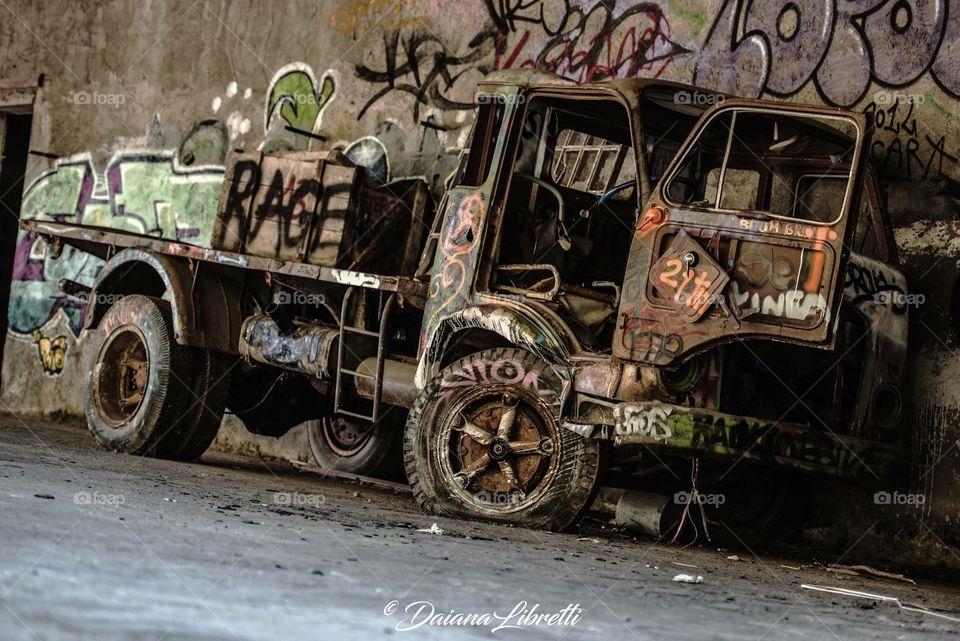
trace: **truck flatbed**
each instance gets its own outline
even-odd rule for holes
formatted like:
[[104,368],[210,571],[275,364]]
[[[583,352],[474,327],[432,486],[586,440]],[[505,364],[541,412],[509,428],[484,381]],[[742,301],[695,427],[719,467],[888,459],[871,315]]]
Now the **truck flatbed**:
[[87,225],[34,220],[23,220],[20,224],[21,228],[46,238],[52,246],[62,243],[107,260],[119,249],[136,249],[232,267],[364,288],[388,292],[396,292],[409,299],[426,299],[428,285],[408,277],[378,274],[340,269],[207,248],[187,243]]

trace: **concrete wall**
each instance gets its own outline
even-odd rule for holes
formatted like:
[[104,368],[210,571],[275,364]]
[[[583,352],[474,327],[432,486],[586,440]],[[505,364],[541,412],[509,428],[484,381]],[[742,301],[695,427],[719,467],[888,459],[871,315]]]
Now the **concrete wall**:
[[[880,128],[871,153],[884,174],[901,255],[912,288],[927,298],[911,315],[909,464],[894,484],[898,491],[923,493],[924,506],[878,508],[856,489],[832,500],[862,507],[864,518],[879,522],[869,535],[904,530],[920,544],[960,543],[960,361],[955,356],[960,307],[956,294],[960,163],[960,0],[868,0],[856,3],[827,0],[666,0],[642,3],[559,0],[348,0],[341,2],[193,2],[189,0],[39,3],[21,0],[0,7],[0,80],[17,86],[44,78],[35,95],[30,165],[24,211],[201,242],[209,235],[225,153],[229,148],[306,148],[311,140],[286,130],[287,125],[317,132],[386,179],[421,174],[438,190],[466,136],[475,82],[489,70],[536,65],[579,80],[619,76],[661,76],[754,97],[763,96],[874,111]],[[17,250],[0,408],[17,412],[79,413],[83,344],[77,341],[79,307],[56,290],[61,275],[89,282],[100,265],[94,259],[67,251],[59,261],[47,258],[32,238],[21,237]],[[840,538],[855,539],[858,531],[853,524]]]

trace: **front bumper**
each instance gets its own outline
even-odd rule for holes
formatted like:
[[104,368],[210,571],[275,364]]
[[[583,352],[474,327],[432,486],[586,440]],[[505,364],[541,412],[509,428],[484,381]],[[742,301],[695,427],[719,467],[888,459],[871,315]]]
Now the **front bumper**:
[[815,430],[808,426],[739,416],[703,409],[686,407],[657,402],[633,402],[614,405],[614,446],[641,445],[670,453],[736,460],[743,459],[762,463],[789,467],[805,471],[866,481],[876,481],[891,473],[902,452],[898,445],[839,435],[825,430]]

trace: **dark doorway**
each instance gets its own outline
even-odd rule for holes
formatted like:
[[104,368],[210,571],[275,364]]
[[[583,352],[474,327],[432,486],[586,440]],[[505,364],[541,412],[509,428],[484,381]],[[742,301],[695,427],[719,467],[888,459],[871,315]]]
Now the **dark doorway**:
[[23,192],[32,120],[32,114],[1,113],[3,140],[0,161],[0,369],[3,365],[3,353],[8,329],[9,299],[13,266],[16,247],[19,217]]

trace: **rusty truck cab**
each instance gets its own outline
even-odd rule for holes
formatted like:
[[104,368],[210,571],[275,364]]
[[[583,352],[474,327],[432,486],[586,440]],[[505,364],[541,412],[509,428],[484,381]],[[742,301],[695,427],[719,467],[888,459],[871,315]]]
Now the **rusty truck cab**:
[[[583,85],[545,74],[501,71],[479,85],[477,119],[467,159],[438,210],[438,237],[422,334],[417,384],[422,387],[442,366],[484,345],[519,346],[550,363],[566,382],[563,425],[587,437],[680,454],[738,458],[851,477],[875,477],[889,470],[899,449],[894,427],[901,414],[899,391],[890,385],[900,375],[905,346],[905,320],[879,332],[863,310],[864,295],[849,291],[848,264],[886,272],[881,278],[903,293],[906,286],[895,267],[850,254],[860,208],[878,209],[877,194],[864,164],[870,125],[862,115],[838,110],[736,99],[671,82],[637,79]],[[819,376],[849,351],[880,365],[879,379],[856,362],[836,376]],[[767,394],[780,400],[759,402]]]
[[[426,354],[419,377],[421,384],[434,373],[450,339],[465,328],[481,326],[552,360],[564,360],[573,355],[610,353],[635,221],[657,180],[705,108],[670,101],[683,86],[662,81],[634,80],[582,85],[552,75],[520,72],[500,72],[487,77],[479,86],[477,118],[466,160],[440,206],[437,219],[439,241],[433,271],[420,352]],[[641,119],[650,123],[645,146]]]

